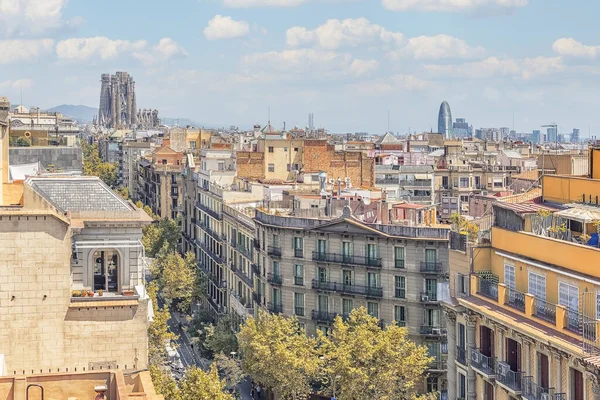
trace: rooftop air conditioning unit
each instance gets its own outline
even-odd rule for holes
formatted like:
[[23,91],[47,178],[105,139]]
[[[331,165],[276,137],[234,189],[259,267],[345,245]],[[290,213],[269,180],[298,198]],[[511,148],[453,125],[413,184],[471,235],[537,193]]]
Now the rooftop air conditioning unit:
[[435,335],[441,335],[441,328],[432,328],[432,333]]
[[485,190],[481,192],[481,195],[484,196],[488,196],[488,192],[489,191]]
[[429,296],[424,294],[422,294],[421,297],[421,301],[424,302],[428,302],[429,300]]

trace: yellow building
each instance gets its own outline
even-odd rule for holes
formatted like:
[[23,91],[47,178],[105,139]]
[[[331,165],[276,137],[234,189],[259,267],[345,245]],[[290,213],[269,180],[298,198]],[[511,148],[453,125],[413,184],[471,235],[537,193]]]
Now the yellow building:
[[[494,224],[491,230],[491,241],[467,242],[466,238],[454,231],[450,254],[450,299],[445,302],[448,332],[448,399],[526,399],[577,400],[600,399],[599,371],[600,363],[600,257],[595,223],[600,220],[600,209],[595,202],[595,196],[600,194],[599,181],[576,177],[546,175],[543,179],[543,203],[495,203],[493,209]],[[582,204],[584,192],[586,204]]]

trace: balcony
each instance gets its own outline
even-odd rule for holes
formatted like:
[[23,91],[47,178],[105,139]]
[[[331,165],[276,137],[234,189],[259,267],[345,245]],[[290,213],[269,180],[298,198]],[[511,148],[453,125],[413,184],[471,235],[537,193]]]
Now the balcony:
[[457,362],[465,366],[467,365],[466,358],[466,353],[467,353],[466,349],[460,346],[457,346],[456,359]]
[[278,304],[271,302],[269,302],[268,307],[269,312],[277,314],[282,313],[283,313],[283,308],[282,304]]
[[446,329],[442,328],[438,326],[425,325],[421,325],[420,328],[420,334],[423,335],[437,337],[445,336],[446,334]]
[[439,372],[446,371],[447,369],[447,360],[443,359],[442,360],[440,356],[435,359],[429,364],[428,368],[427,368],[429,372]]
[[301,248],[295,248],[294,251],[294,257],[299,258],[303,258],[303,249]]
[[520,311],[524,313],[525,311],[525,294],[517,291],[513,289],[507,288],[506,291],[506,302],[505,304]]
[[426,274],[440,274],[444,272],[443,270],[443,266],[441,262],[420,262],[420,269],[421,273]]
[[496,378],[496,382],[502,387],[507,390],[514,395],[520,395],[522,391],[522,384],[523,372],[515,372],[510,369],[510,365],[504,362],[498,362],[496,370],[497,372]]
[[267,276],[267,280],[270,284],[275,285],[282,285],[283,279],[281,274],[268,273]]
[[477,349],[471,349],[470,355],[471,365],[474,370],[488,379],[494,379],[496,374],[496,362],[497,362],[495,357],[489,357],[483,354]]
[[224,261],[223,257],[214,252],[214,250],[201,242],[198,239],[194,242],[207,254],[218,264],[222,264]]
[[550,323],[554,325],[556,324],[556,306],[553,304],[537,298],[535,298],[533,306],[532,315],[537,318]]
[[437,291],[427,291],[425,292],[421,292],[420,295],[420,301],[423,303],[434,303],[438,302],[437,295]]
[[376,297],[380,298],[383,297],[383,288],[381,287],[344,284],[336,282],[325,281],[321,281],[317,279],[312,279],[312,288],[320,290],[337,292],[345,294],[358,295],[369,297]]
[[407,180],[400,180],[399,184],[400,186],[409,187],[430,187],[433,185],[432,184],[431,180],[415,180],[411,181]]
[[261,274],[261,269],[259,265],[254,263],[251,264],[251,265],[253,273],[260,276]]
[[566,399],[566,393],[555,393],[555,388],[544,388],[534,382],[533,381],[533,377],[529,376],[523,378],[521,388],[522,388],[521,397],[524,400],[559,400]]
[[394,177],[396,178],[376,178],[376,184],[399,184],[399,182],[400,182],[398,177]]
[[231,268],[234,273],[243,281],[250,287],[253,288],[254,284],[253,279],[247,275],[246,274],[242,269],[232,264]]
[[247,258],[251,260],[253,259],[253,255],[251,249],[246,247],[240,242],[241,243],[237,243],[236,249],[241,253]]
[[204,205],[199,202],[196,202],[196,207],[212,217],[218,220],[222,219],[222,214],[216,211],[215,211]]
[[339,314],[332,312],[320,311],[316,310],[312,310],[312,319],[313,321],[322,322],[333,323],[335,319],[335,317]]
[[246,317],[254,314],[254,309],[251,300],[248,300],[242,296],[239,296],[236,292],[232,291],[230,293],[230,304],[231,306],[237,314],[243,317]]
[[478,294],[498,302],[498,284],[490,280],[478,276],[477,281],[478,281],[477,294]]
[[279,247],[272,246],[268,246],[267,254],[274,257],[281,257],[281,248]]
[[355,265],[368,267],[381,268],[382,266],[382,258],[372,257],[358,256],[321,252],[317,251],[313,251],[312,257],[313,261],[322,262],[341,264],[348,265]]

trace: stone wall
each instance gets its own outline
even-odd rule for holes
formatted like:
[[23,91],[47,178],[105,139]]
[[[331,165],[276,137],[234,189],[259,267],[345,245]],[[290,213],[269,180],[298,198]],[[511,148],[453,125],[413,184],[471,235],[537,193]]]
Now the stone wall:
[[237,162],[237,174],[238,178],[247,179],[264,179],[265,175],[265,168],[264,153],[250,152],[236,152]]
[[50,147],[13,147],[9,148],[10,165],[16,165],[40,162],[44,168],[49,169],[48,165],[54,165],[54,168],[64,171],[83,171],[83,155],[80,147]]
[[8,374],[46,373],[87,369],[94,365],[105,365],[112,362],[120,367],[143,369],[147,367],[147,300],[126,302],[127,306],[76,308],[71,307],[71,230],[67,223],[52,215],[35,214],[31,211],[25,211],[19,215],[13,212],[0,215],[0,354],[4,354]]

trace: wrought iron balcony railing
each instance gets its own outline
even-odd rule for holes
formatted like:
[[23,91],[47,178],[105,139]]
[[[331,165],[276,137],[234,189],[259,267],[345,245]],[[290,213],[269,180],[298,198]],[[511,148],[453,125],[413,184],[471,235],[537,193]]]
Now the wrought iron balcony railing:
[[357,265],[369,267],[374,267],[378,268],[382,267],[382,259],[378,257],[372,257],[358,256],[325,252],[313,251],[312,257],[314,261],[319,261],[323,262],[343,264],[348,265]]

